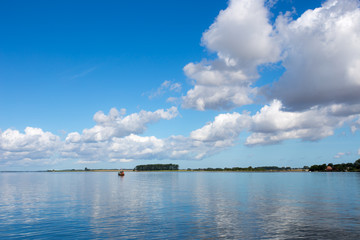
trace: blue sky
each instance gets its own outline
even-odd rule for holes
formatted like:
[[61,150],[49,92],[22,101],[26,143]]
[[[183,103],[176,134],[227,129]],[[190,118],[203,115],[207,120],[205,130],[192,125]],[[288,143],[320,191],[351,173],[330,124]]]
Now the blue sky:
[[76,168],[132,168],[138,164],[157,163],[177,163],[182,168],[223,167],[275,165],[297,167],[328,162],[352,162],[360,157],[360,96],[360,12],[358,0],[302,1],[298,0],[166,1],[150,1],[32,1],[2,1],[0,12],[0,170],[30,170]]

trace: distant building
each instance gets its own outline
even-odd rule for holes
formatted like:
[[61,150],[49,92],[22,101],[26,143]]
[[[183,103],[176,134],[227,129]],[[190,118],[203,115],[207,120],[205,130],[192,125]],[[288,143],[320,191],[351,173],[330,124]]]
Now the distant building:
[[332,171],[333,170],[331,166],[327,166],[326,171]]

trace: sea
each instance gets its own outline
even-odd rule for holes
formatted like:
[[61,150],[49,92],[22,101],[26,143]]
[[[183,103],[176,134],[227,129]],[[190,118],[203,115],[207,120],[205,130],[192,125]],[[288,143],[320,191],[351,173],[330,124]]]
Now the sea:
[[118,176],[116,172],[0,172],[0,239],[360,239],[360,173],[350,173],[330,172],[326,173],[310,172],[156,172],[126,172],[124,177]]

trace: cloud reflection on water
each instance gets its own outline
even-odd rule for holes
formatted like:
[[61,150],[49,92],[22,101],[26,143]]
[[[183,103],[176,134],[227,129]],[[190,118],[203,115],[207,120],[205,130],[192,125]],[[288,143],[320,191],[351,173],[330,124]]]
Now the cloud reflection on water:
[[123,179],[114,173],[0,173],[0,221],[4,223],[0,228],[0,237],[19,236],[24,238],[32,237],[57,236],[79,238],[116,238],[125,237],[129,239],[142,238],[172,239],[176,238],[239,239],[277,239],[300,238],[312,239],[353,238],[360,233],[360,205],[358,201],[360,194],[360,175],[355,173],[220,173],[198,172],[163,173],[136,173],[128,172]]

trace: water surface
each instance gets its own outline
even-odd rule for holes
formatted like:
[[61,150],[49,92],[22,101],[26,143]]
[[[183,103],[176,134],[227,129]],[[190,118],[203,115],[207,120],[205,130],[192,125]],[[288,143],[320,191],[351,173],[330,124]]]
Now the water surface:
[[199,239],[346,239],[357,239],[360,233],[360,173],[251,173],[229,172],[127,172],[125,177],[118,177],[116,172],[33,173],[0,173],[0,239],[63,239],[67,238],[82,239]]

